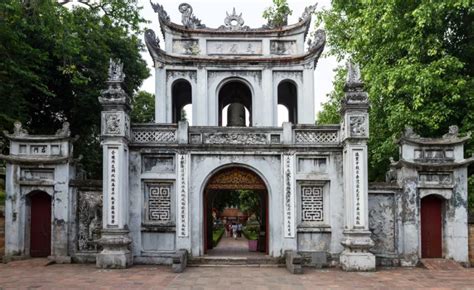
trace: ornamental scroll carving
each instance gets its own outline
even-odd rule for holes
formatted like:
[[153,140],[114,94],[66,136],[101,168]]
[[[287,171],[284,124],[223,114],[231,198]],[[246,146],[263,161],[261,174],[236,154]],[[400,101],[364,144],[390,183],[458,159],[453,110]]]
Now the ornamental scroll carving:
[[225,169],[220,172],[212,177],[207,186],[207,189],[235,189],[258,190],[265,190],[266,187],[262,179],[253,172],[247,169],[243,168],[232,168],[228,169]]
[[253,134],[245,133],[210,133],[204,135],[204,143],[207,144],[268,144],[268,139],[266,134],[261,134],[257,133]]

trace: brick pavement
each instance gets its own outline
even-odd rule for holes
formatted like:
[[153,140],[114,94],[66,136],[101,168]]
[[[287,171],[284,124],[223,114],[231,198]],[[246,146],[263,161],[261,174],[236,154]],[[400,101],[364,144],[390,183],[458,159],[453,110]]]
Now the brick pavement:
[[261,256],[265,256],[265,253],[255,252],[250,252],[248,245],[248,240],[243,236],[239,238],[235,239],[231,237],[226,237],[224,236],[216,247],[208,251],[208,256],[233,256],[246,257]]
[[382,269],[372,273],[349,273],[343,272],[338,269],[327,269],[319,270],[305,268],[305,275],[291,275],[283,268],[267,267],[193,267],[180,274],[172,273],[170,267],[160,266],[136,266],[123,270],[106,270],[96,269],[94,265],[88,264],[53,265],[45,266],[45,260],[35,259],[33,260],[13,262],[0,265],[0,289],[18,288],[23,289],[29,288],[46,289],[195,289],[276,289],[348,289],[352,288],[365,289],[474,289],[474,268],[466,269],[459,271],[449,271],[429,270],[421,268],[404,268]]

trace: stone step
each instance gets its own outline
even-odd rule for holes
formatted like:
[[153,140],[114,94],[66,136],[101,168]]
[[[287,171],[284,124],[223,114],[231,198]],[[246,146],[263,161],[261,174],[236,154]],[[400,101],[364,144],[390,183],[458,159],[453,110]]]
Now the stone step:
[[275,266],[284,265],[284,261],[282,259],[265,256],[255,257],[227,257],[206,256],[202,257],[198,257],[192,258],[188,261],[188,266],[192,267],[193,266]]
[[454,271],[465,270],[465,268],[460,264],[459,263],[452,260],[439,258],[431,258],[427,259],[421,259],[421,262],[422,266],[430,270]]

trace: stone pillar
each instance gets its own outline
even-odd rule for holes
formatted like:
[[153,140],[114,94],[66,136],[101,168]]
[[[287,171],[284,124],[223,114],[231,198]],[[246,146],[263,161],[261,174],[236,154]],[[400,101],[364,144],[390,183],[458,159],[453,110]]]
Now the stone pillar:
[[121,86],[125,76],[123,72],[123,65],[120,61],[116,62],[111,59],[109,71],[108,89],[102,92],[102,96],[98,99],[103,106],[101,126],[101,134],[103,150],[103,224],[102,235],[99,242],[103,247],[102,252],[98,254],[96,264],[98,268],[125,268],[132,264],[132,256],[128,246],[131,242],[128,227],[129,214],[128,207],[128,169],[129,155],[128,146],[130,135],[130,121],[129,117],[130,107],[130,99]]
[[345,92],[345,97],[342,103],[341,113],[343,118],[342,131],[344,151],[344,187],[345,209],[345,222],[344,237],[342,243],[344,249],[340,256],[340,262],[344,270],[349,271],[370,271],[375,270],[375,256],[368,251],[374,244],[371,238],[371,234],[368,228],[368,181],[367,140],[369,136],[368,108],[369,108],[367,93],[363,89],[363,84],[360,78],[360,72],[358,66],[348,62],[348,75],[344,90]]

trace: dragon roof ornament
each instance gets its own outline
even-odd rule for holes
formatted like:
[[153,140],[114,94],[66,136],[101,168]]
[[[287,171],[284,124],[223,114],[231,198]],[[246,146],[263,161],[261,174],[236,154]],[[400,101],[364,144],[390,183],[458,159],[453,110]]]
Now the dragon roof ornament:
[[186,28],[197,29],[205,28],[207,27],[203,24],[202,24],[200,19],[199,19],[193,14],[193,10],[192,6],[187,3],[181,3],[178,8],[180,12],[182,15],[182,23]]
[[158,14],[159,18],[160,21],[166,23],[170,23],[171,21],[169,16],[165,10],[163,6],[157,3],[154,3],[150,1],[151,5],[154,11]]
[[301,22],[309,20],[312,16],[314,12],[315,12],[317,7],[317,2],[316,4],[308,6],[304,9],[304,11],[302,15],[299,19],[299,22]]

